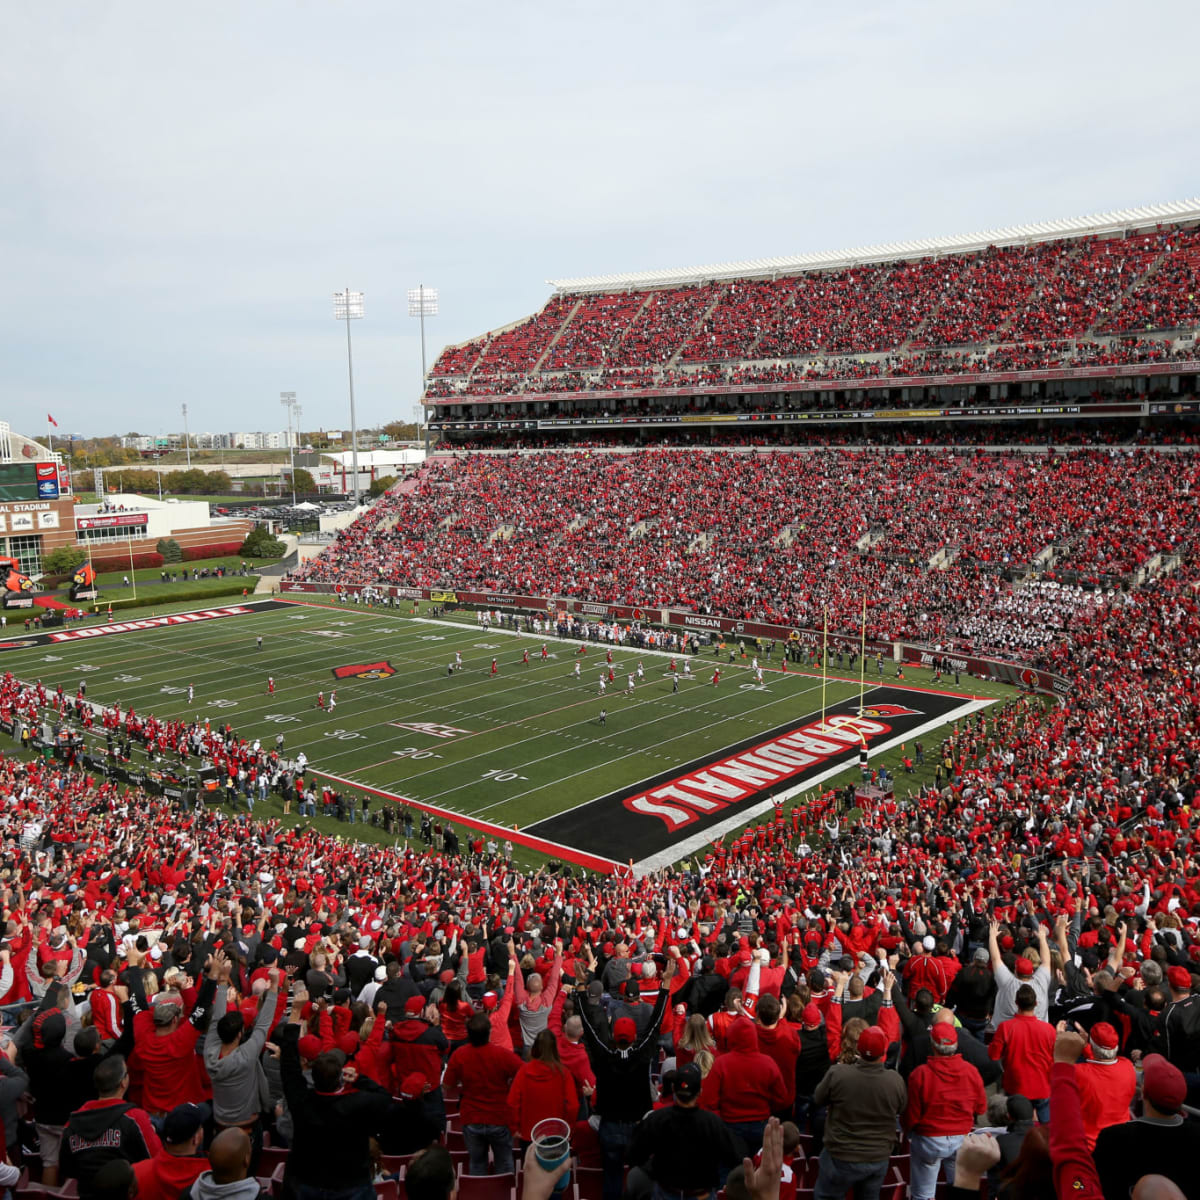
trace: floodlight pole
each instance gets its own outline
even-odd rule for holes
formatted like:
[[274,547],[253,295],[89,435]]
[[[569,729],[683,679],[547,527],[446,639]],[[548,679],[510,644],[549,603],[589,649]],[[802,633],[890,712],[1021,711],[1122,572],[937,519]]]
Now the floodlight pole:
[[420,404],[424,426],[424,448],[427,457],[430,449],[429,418],[428,407],[424,402],[427,383],[425,328],[425,317],[438,315],[438,293],[436,289],[427,289],[421,283],[417,289],[410,289],[408,293],[409,315],[420,317],[420,329],[422,378],[420,398]]
[[296,393],[292,391],[280,392],[280,402],[288,411],[288,432],[289,458],[294,508],[296,504],[295,472],[294,459],[294,440],[292,434],[292,418],[293,408],[296,412],[298,426],[299,407],[296,402]]
[[184,434],[187,466],[190,470],[191,463],[190,454],[190,441],[187,418],[188,414],[188,407],[185,402],[182,406],[182,412],[184,427]]
[[357,450],[357,432],[353,380],[352,353],[350,321],[354,319],[362,319],[364,312],[362,292],[353,292],[347,287],[344,291],[334,294],[335,306],[335,319],[345,319],[346,325],[349,389],[352,442],[353,504],[358,507],[360,497]]

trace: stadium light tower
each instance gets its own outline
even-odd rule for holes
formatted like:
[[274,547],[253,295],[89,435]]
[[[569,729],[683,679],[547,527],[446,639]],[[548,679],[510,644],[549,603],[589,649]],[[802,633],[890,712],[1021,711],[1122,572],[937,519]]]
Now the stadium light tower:
[[182,412],[184,428],[184,434],[185,448],[187,459],[187,466],[190,470],[191,463],[190,454],[190,438],[189,438],[187,417],[188,413],[188,407],[186,403],[182,403]]
[[416,316],[420,318],[421,359],[422,377],[420,405],[424,424],[424,447],[427,456],[429,452],[429,422],[428,407],[423,403],[427,382],[425,328],[425,316],[438,316],[438,293],[436,289],[427,288],[422,283],[417,289],[408,290],[408,315],[412,317]]
[[301,408],[296,399],[296,393],[292,391],[280,392],[280,402],[288,411],[288,433],[289,459],[294,508],[296,504],[294,453],[295,440],[292,434],[293,412],[296,419],[297,434],[299,429],[299,419]]
[[353,500],[356,508],[359,502],[359,483],[357,449],[357,433],[353,381],[352,356],[350,322],[355,319],[362,319],[364,315],[364,304],[363,293],[351,291],[348,287],[341,292],[334,294],[335,319],[345,321],[346,326],[350,409],[352,442]]

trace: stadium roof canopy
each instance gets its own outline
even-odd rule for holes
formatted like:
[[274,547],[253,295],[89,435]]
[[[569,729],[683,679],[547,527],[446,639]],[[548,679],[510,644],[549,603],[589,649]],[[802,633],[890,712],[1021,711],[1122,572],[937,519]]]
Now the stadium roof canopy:
[[1165,223],[1200,221],[1200,197],[1185,201],[1128,209],[1087,217],[1015,226],[968,235],[934,238],[857,248],[838,252],[768,258],[682,269],[572,278],[546,281],[562,293],[615,291],[623,289],[696,284],[722,279],[767,278],[806,271],[844,269],[858,264],[975,252],[994,246],[1017,245],[1075,237],[1112,235]]

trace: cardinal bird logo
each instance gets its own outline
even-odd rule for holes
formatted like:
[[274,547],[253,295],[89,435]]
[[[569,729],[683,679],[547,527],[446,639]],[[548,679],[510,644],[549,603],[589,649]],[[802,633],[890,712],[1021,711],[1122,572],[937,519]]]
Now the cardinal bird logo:
[[352,664],[335,667],[332,672],[335,678],[341,680],[350,678],[371,679],[384,678],[395,674],[395,669],[387,660],[369,664]]
[[919,710],[895,704],[879,704],[856,710],[858,715],[868,717],[878,717],[891,718],[909,715],[925,715]]

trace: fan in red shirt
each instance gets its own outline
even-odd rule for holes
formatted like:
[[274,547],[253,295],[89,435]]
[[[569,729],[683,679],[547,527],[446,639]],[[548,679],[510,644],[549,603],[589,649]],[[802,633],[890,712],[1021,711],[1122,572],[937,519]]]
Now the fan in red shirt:
[[999,1024],[989,1046],[989,1057],[1002,1062],[1004,1070],[1002,1085],[1007,1095],[1024,1095],[1038,1108],[1040,1119],[1048,1119],[1050,1078],[1056,1032],[1054,1026],[1036,1017],[1037,994],[1031,985],[1023,984],[1016,992],[1017,1015]]
[[451,1091],[461,1088],[460,1117],[469,1157],[469,1174],[482,1175],[487,1173],[489,1146],[498,1175],[513,1172],[512,1112],[508,1102],[509,1089],[522,1067],[521,1061],[512,1050],[492,1042],[492,1023],[486,1014],[478,1014],[467,1022],[467,1044],[456,1049],[450,1056],[443,1081],[444,1088]]
[[932,1027],[930,1035],[932,1053],[928,1059],[914,1070],[908,1079],[908,1100],[902,1123],[911,1131],[911,1193],[913,1200],[933,1200],[941,1167],[946,1163],[948,1179],[953,1179],[953,1160],[964,1137],[973,1129],[976,1116],[986,1113],[987,1103],[982,1080],[977,1069],[958,1054],[958,1031],[950,1022],[937,1022]]

